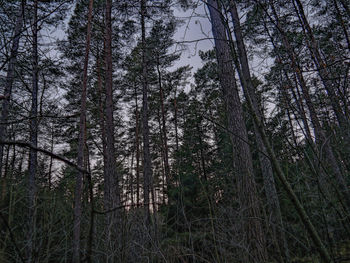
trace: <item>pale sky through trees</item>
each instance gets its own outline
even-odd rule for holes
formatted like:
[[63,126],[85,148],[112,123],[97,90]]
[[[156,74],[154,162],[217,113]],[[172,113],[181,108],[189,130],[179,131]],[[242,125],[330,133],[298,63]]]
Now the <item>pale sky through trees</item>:
[[[184,45],[187,47],[182,54],[180,61],[176,62],[174,67],[181,66],[189,64],[193,67],[193,72],[202,65],[201,60],[198,55],[198,50],[206,51],[213,48],[213,43],[210,23],[206,14],[206,7],[200,0],[198,7],[194,10],[188,10],[185,12],[179,9],[175,9],[174,12],[175,16],[184,19],[184,22],[182,26],[178,28],[176,33],[174,37],[176,41],[180,42],[184,41]],[[181,50],[181,43],[180,43],[174,47],[178,50]]]
[[[174,63],[173,69],[182,66],[189,65],[193,67],[192,72],[193,73],[202,66],[202,61],[199,56],[199,51],[206,51],[214,48],[214,44],[211,29],[210,21],[208,15],[208,10],[205,4],[201,1],[197,1],[198,5],[196,9],[190,9],[185,11],[178,7],[173,7],[175,17],[183,20],[180,26],[177,27],[174,37],[176,43],[171,51],[181,52],[181,58]],[[53,41],[52,37],[62,40],[66,39],[65,28],[66,28],[73,10],[68,15],[61,27],[53,29],[52,32],[46,32],[48,42]],[[267,70],[269,62],[270,62],[268,58],[263,58],[259,59],[255,56],[252,68],[252,71],[259,75]],[[56,51],[52,49],[51,56],[55,56]],[[191,83],[193,80],[191,76]]]
[[[178,8],[174,9],[175,17],[183,18],[184,23],[178,27],[174,37],[175,41],[180,42],[174,49],[179,50],[182,48],[181,43],[183,42],[185,46],[182,53],[180,60],[175,62],[173,69],[184,65],[191,65],[193,68],[192,72],[194,73],[197,69],[203,65],[198,53],[200,50],[205,52],[206,51],[214,48],[214,42],[211,30],[211,25],[207,6],[201,1],[197,1],[198,5],[196,9],[184,11]],[[256,54],[252,58],[251,69],[252,73],[261,78],[263,74],[267,72],[271,65],[272,61],[268,56],[257,57]]]
[[[198,68],[202,66],[202,62],[198,54],[199,50],[206,51],[213,48],[213,42],[211,30],[211,25],[207,15],[207,9],[202,1],[198,1],[198,7],[194,10],[190,9],[185,11],[178,7],[173,7],[175,17],[183,19],[183,23],[177,27],[174,37],[176,43],[171,51],[182,52],[180,60],[176,61],[173,67],[175,69],[181,66],[189,65],[193,68],[192,72],[194,73]],[[67,14],[68,15],[63,24],[60,28],[56,28],[51,32],[46,32],[48,42],[53,41],[51,37],[56,38],[59,40],[63,40],[66,38],[65,29],[66,28],[73,10]],[[56,56],[56,51],[52,49],[51,56]]]

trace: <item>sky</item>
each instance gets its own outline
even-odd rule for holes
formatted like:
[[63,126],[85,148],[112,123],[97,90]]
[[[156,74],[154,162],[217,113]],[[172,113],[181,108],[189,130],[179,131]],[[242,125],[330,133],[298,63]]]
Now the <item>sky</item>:
[[184,47],[181,45],[186,45],[186,48],[182,54],[181,58],[175,65],[175,67],[182,66],[190,64],[193,68],[193,71],[197,71],[195,70],[202,66],[201,60],[198,54],[199,50],[206,51],[213,48],[213,40],[207,38],[212,38],[211,31],[211,25],[209,20],[206,14],[206,10],[204,4],[200,2],[195,10],[189,10],[185,12],[183,10],[177,9],[174,12],[175,16],[184,19],[184,24],[180,27],[179,27],[174,37],[178,44],[173,48],[176,50],[180,50]]

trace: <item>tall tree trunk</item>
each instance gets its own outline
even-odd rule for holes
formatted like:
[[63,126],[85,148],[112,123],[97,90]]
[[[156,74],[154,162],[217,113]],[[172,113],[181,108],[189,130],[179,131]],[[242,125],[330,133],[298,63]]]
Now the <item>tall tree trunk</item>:
[[[77,164],[80,167],[84,167],[85,162],[84,159],[84,153],[86,141],[86,111],[87,89],[88,68],[90,47],[91,37],[92,13],[93,5],[93,0],[89,0],[89,4],[86,41],[84,63],[82,84],[81,97],[81,103],[79,127],[78,149]],[[80,255],[81,245],[80,238],[81,230],[82,208],[82,199],[83,181],[84,173],[79,171],[77,175],[76,180],[74,202],[74,212],[73,235],[73,263],[80,263]]]
[[162,82],[162,77],[160,68],[159,63],[159,59],[158,57],[157,66],[158,79],[159,91],[161,108],[162,120],[162,130],[163,138],[164,158],[165,174],[167,187],[169,187],[170,181],[170,173],[169,156],[168,141],[167,137],[166,120],[166,116],[164,102],[164,94]]
[[[15,76],[15,70],[19,45],[19,42],[22,30],[23,24],[24,14],[25,2],[26,1],[22,0],[21,5],[19,9],[17,14],[17,18],[12,41],[12,45],[10,54],[10,58],[8,62],[8,66],[6,78],[5,80],[4,97],[2,104],[0,123],[0,140],[5,140],[7,135],[6,133],[7,127],[6,123],[8,119],[9,111],[9,106],[12,92],[12,88]],[[1,176],[2,166],[4,147],[3,143],[0,146],[0,178]]]
[[137,92],[137,88],[135,85],[135,90],[134,94],[135,98],[135,114],[136,122],[135,129],[136,157],[136,202],[138,208],[140,205],[140,149],[139,132],[140,128],[139,127],[139,114],[138,101]]
[[86,176],[87,181],[88,191],[89,200],[88,200],[90,207],[90,215],[89,230],[87,239],[86,252],[86,262],[91,263],[92,263],[93,249],[94,228],[95,228],[94,224],[95,220],[94,213],[94,201],[93,184],[91,174],[90,156],[89,153],[88,145],[86,142],[85,161],[84,168],[89,172]]
[[[106,150],[106,142],[105,121],[105,113],[104,115],[105,102],[104,98],[105,98],[103,90],[103,82],[101,72],[101,65],[100,58],[98,58],[96,64],[97,62],[97,85],[99,93],[99,111],[100,125],[101,135],[102,147],[103,163],[106,163],[106,155],[107,157]],[[103,173],[105,176],[106,172],[106,168],[104,164],[103,169]],[[105,184],[104,187],[105,187],[104,191],[109,193],[109,190],[105,188],[109,186]],[[107,195],[104,195],[105,203],[106,204],[107,204],[106,197],[107,199]]]
[[[97,82],[99,93],[99,111],[101,136],[102,146],[103,163],[104,163],[103,167],[104,185],[104,209],[108,211],[111,207],[110,202],[110,194],[111,190],[110,180],[107,176],[108,172],[107,171],[107,155],[106,136],[105,113],[105,98],[103,88],[103,82],[101,72],[101,63],[99,58],[97,61]],[[111,215],[107,214],[106,222],[106,226],[105,230],[107,231],[106,236],[107,234],[107,239],[106,243],[108,247],[111,240],[110,236],[111,220]],[[104,49],[105,51],[105,46]]]
[[[32,73],[32,100],[30,116],[30,144],[37,148],[38,126],[37,114],[38,112],[38,2],[39,1],[35,0],[33,8],[34,8],[33,20],[32,33],[33,48],[32,59],[33,66]],[[35,198],[36,190],[35,179],[37,171],[37,151],[30,148],[29,157],[29,162],[28,193],[28,206],[29,210],[28,221],[29,226],[28,231],[28,255],[27,253],[28,262],[34,262],[35,236]]]
[[179,149],[179,144],[178,127],[178,115],[177,98],[177,89],[175,86],[174,95],[174,103],[173,101],[174,107],[174,118],[175,134],[175,141],[176,151],[180,150]]
[[[51,155],[50,159],[48,175],[48,187],[49,191],[51,190],[52,178],[52,172],[53,162],[53,158]],[[52,123],[51,128],[51,135],[50,148],[50,152],[53,152],[54,148],[54,127]]]
[[146,224],[150,224],[150,196],[152,176],[151,159],[150,153],[149,136],[148,111],[148,71],[147,67],[146,46],[145,18],[147,13],[146,4],[147,0],[141,0],[141,21],[142,37],[141,41],[142,51],[142,79],[143,101],[142,131],[143,135],[143,164],[144,186],[144,202],[146,217]]
[[[304,128],[304,135],[309,143],[313,144],[313,140],[312,138],[308,120],[307,121],[306,113],[304,105],[302,98],[299,93],[297,77],[296,76],[296,71],[293,75],[293,80],[289,77],[288,73],[284,67],[283,70],[283,74],[287,81],[285,88],[291,88],[290,89],[297,106],[297,110],[302,120]],[[266,20],[264,18],[263,24],[264,22],[264,27],[269,37],[271,43],[275,51],[279,50],[278,49],[275,43],[275,41],[268,28]],[[284,61],[281,55],[277,52],[276,51],[278,60],[280,62]],[[287,93],[288,94],[286,89],[285,89],[281,93],[285,96],[283,97],[288,97]],[[296,94],[293,88],[293,82],[294,80],[296,90],[299,96],[296,96]],[[286,101],[289,102],[289,100]]]
[[[346,24],[343,18],[340,10],[338,5],[338,1],[337,0],[333,0],[334,7],[335,9],[335,13],[336,17],[340,24],[344,33],[344,36],[346,40],[348,49],[350,52],[350,41],[349,34],[346,27]],[[347,103],[347,101],[345,101],[345,106]]]
[[[311,122],[313,127],[316,138],[316,143],[320,146],[320,150],[324,149],[325,157],[328,161],[335,175],[336,180],[339,187],[347,203],[348,208],[350,208],[350,194],[345,180],[343,176],[340,168],[330,144],[326,137],[320,122],[315,108],[310,96],[309,90],[303,76],[302,71],[297,61],[296,55],[279,21],[279,18],[271,0],[270,4],[275,20],[275,25],[280,33],[281,35],[284,46],[285,47],[289,57],[291,65],[295,73],[303,94],[305,101],[310,113]],[[324,178],[319,179],[324,182],[327,180]],[[320,173],[320,177],[324,176],[324,173]],[[324,187],[327,188],[326,184]]]
[[287,193],[289,198],[292,202],[307,231],[311,238],[321,257],[324,262],[332,262],[331,258],[319,235],[301,203],[286,178],[283,171],[273,150],[270,144],[266,135],[265,130],[261,121],[256,114],[253,108],[253,105],[248,92],[246,92],[245,94],[248,103],[249,109],[259,130],[268,154],[270,157],[277,176],[282,184],[283,188]]
[[[179,144],[178,125],[178,115],[177,96],[177,88],[175,85],[174,92],[174,97],[173,101],[174,111],[174,121],[175,139],[175,157],[179,150]],[[181,183],[181,181],[179,177],[178,177],[179,159],[177,158],[175,158],[175,168],[174,175],[175,180],[179,182],[180,185]]]
[[10,144],[7,148],[7,150],[4,149],[5,153],[6,151],[5,158],[5,163],[3,179],[4,179],[3,183],[2,188],[1,200],[5,200],[6,195],[7,191],[6,192],[7,186],[7,182],[9,175],[8,177],[9,159],[10,148],[11,150]]
[[136,147],[135,143],[131,153],[132,154],[131,159],[130,169],[129,178],[129,184],[130,194],[131,204],[131,208],[134,208],[134,199],[135,201],[134,194],[134,172],[133,174],[134,167],[135,145]]
[[[206,194],[207,196],[209,192],[208,183],[208,178],[206,165],[204,151],[204,145],[202,136],[203,132],[201,130],[198,122],[196,122],[196,130],[198,134],[198,138],[200,154],[200,163],[199,167],[203,168],[202,169],[203,176],[205,183],[205,188]],[[198,119],[198,116],[196,116],[196,119]]]
[[167,203],[166,202],[167,189],[166,184],[167,181],[165,169],[165,153],[163,133],[159,109],[157,109],[157,117],[159,130],[159,134],[161,146],[160,148],[161,160],[160,165],[161,163],[161,171],[162,177],[161,175],[162,180],[163,194],[163,204]]
[[[297,105],[297,109],[302,119],[303,125],[304,127],[306,140],[308,141],[310,145],[313,145],[313,141],[308,121],[304,104],[304,102],[300,93],[300,89],[298,83],[297,78],[294,73],[293,75],[294,75],[293,79],[294,79],[296,93],[294,90],[293,85],[290,85],[291,89],[292,95]],[[289,83],[292,84],[292,82],[289,77],[287,72],[285,71],[284,70],[284,75],[285,75]]]
[[293,0],[295,10],[298,16],[303,29],[306,35],[307,41],[307,45],[309,49],[315,64],[317,70],[323,83],[329,97],[330,102],[334,112],[338,120],[340,127],[346,131],[348,131],[346,135],[348,140],[350,138],[349,129],[349,121],[346,117],[339,102],[339,98],[335,91],[335,84],[330,77],[331,73],[328,69],[328,66],[325,60],[322,58],[317,41],[314,37],[312,30],[305,15],[302,3],[298,0]]
[[[213,35],[214,37],[216,54],[219,67],[219,77],[223,91],[228,118],[228,128],[231,133],[231,138],[234,156],[234,166],[237,177],[238,186],[237,189],[241,206],[244,210],[245,220],[242,234],[245,246],[250,249],[251,258],[244,252],[245,261],[254,262],[266,262],[267,258],[266,245],[264,233],[260,219],[261,216],[257,191],[253,171],[252,157],[249,146],[246,142],[248,138],[243,116],[243,112],[234,75],[233,65],[231,59],[230,48],[227,42],[226,30],[221,18],[221,14],[219,10],[217,1],[209,0],[207,3],[211,19]],[[239,136],[238,138],[232,134]]]
[[[285,259],[289,262],[289,252],[287,242],[284,231],[284,228],[278,195],[276,189],[271,162],[266,155],[266,150],[257,127],[254,125],[255,138],[259,152],[259,158],[267,201],[272,220],[272,233],[278,249],[282,252]],[[230,12],[234,23],[234,32],[237,43],[237,48],[240,65],[236,65],[240,72],[239,76],[241,81],[242,86],[245,86],[245,90],[249,92],[249,95],[252,100],[253,108],[259,118],[263,120],[261,111],[259,107],[250,72],[246,50],[240,24],[239,16],[237,10],[234,0],[231,0]]]
[[[15,145],[13,145],[13,151],[11,159],[11,161],[8,165],[8,157],[6,157],[5,168],[4,175],[3,179],[4,179],[2,186],[1,198],[0,200],[4,200],[6,203],[2,204],[0,205],[4,207],[8,206],[8,204],[6,198],[8,192],[7,187],[8,180],[15,180],[15,178],[13,178],[13,176],[15,169],[15,162],[17,154]],[[11,135],[14,141],[15,136],[13,130]],[[10,148],[9,147],[7,154],[8,156],[10,149]],[[6,171],[10,170],[9,171],[9,172]]]
[[[338,121],[340,129],[339,135],[343,138],[343,144],[347,151],[346,156],[349,161],[350,155],[350,124],[348,116],[346,114],[347,111],[345,102],[345,108],[343,107],[340,102],[342,98],[336,92],[337,88],[338,89],[336,81],[332,80],[332,73],[329,65],[326,60],[322,57],[318,42],[315,38],[311,27],[305,14],[304,10],[303,5],[300,0],[293,0],[293,5],[305,35],[306,35],[306,42],[312,58],[316,67],[316,69],[325,88],[332,108]],[[345,187],[341,186],[341,190],[348,200],[347,201],[350,205],[350,192],[347,184]],[[338,174],[342,172],[335,170],[336,175],[338,181],[343,179]],[[345,97],[345,101],[348,99]],[[336,161],[335,157],[333,161]],[[345,183],[344,179],[342,183]]]
[[[299,200],[286,178],[282,169],[274,152],[266,135],[262,122],[258,117],[254,109],[253,104],[249,95],[248,90],[245,94],[249,109],[253,117],[253,119],[259,131],[267,151],[268,155],[269,155],[276,174],[282,184],[283,188],[287,193],[289,198],[292,202],[297,212],[305,227],[320,255],[322,260],[325,262],[331,262],[330,256],[320,237],[302,205]],[[270,21],[277,26],[279,31],[283,34],[283,32],[279,26],[274,23],[274,21]]]
[[[105,119],[106,123],[105,127],[106,137],[106,146],[105,173],[104,177],[105,181],[105,195],[107,195],[107,199],[105,198],[106,203],[105,205],[108,210],[121,205],[120,199],[119,178],[117,170],[115,151],[114,127],[113,110],[113,82],[112,75],[113,71],[112,56],[112,22],[111,18],[112,4],[112,0],[106,0],[106,8],[105,21],[106,25],[105,36],[105,65],[106,69],[105,84],[106,95],[105,114]],[[117,210],[116,210],[106,216],[109,217],[108,222],[107,234],[108,236],[108,243],[116,242],[117,238],[118,237],[113,235],[119,235],[120,225]],[[112,261],[116,259],[111,258]],[[113,244],[112,248],[114,248]]]

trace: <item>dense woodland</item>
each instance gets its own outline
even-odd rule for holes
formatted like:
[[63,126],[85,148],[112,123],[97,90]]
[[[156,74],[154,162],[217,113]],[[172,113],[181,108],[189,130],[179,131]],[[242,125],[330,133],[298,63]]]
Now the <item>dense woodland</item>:
[[[350,0],[155,0],[59,0],[53,1],[35,0],[0,1],[0,262],[220,262],[350,262]],[[174,37],[177,30],[189,30],[189,21],[199,15],[212,26],[201,30],[212,33],[186,42]],[[200,55],[202,65],[180,65],[185,48]],[[209,41],[213,46],[207,50],[196,50],[199,41]]]

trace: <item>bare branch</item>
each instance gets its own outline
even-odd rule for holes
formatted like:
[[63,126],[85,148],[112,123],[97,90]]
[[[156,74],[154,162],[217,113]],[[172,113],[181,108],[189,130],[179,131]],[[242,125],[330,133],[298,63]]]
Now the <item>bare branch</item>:
[[69,160],[63,157],[44,149],[42,149],[31,144],[27,142],[21,141],[1,141],[0,139],[0,145],[16,145],[20,147],[22,147],[29,148],[34,150],[45,154],[53,158],[61,161],[73,167],[77,170],[83,173],[88,174],[90,173],[85,169],[81,167]]

